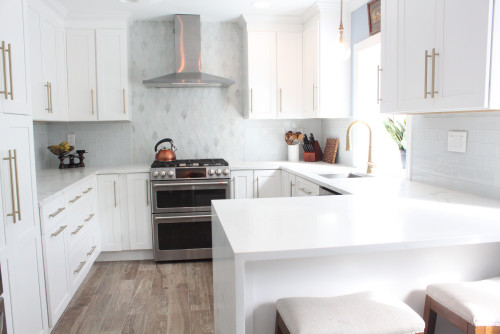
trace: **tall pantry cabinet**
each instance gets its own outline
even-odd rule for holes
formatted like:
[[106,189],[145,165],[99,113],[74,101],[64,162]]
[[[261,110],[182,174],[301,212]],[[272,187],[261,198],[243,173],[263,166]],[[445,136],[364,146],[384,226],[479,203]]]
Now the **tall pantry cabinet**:
[[25,0],[1,0],[0,5],[0,148],[0,260],[4,290],[6,321],[9,334],[35,334],[44,332],[47,316],[43,269],[40,226],[38,214],[34,165],[34,149],[29,82],[27,78],[29,65],[27,55],[29,51],[27,35],[27,12]]

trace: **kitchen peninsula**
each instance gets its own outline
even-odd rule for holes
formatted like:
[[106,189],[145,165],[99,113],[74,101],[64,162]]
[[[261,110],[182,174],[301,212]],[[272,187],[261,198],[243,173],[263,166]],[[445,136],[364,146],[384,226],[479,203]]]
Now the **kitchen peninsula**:
[[500,265],[497,259],[500,249],[500,204],[496,201],[405,180],[384,180],[378,177],[349,180],[331,180],[322,184],[336,190],[348,189],[355,195],[290,198],[254,199],[213,202],[213,233],[215,332],[221,334],[274,334],[275,303],[278,298],[297,296],[332,296],[368,290],[390,291],[422,315],[426,285],[440,281],[471,280],[500,275]]

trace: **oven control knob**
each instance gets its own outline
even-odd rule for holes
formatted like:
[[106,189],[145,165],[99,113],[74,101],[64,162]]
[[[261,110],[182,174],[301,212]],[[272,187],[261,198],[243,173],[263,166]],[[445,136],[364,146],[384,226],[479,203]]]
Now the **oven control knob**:
[[213,169],[209,169],[208,171],[208,175],[211,175],[209,176],[214,175],[215,171]]
[[224,175],[228,175],[230,173],[229,168],[228,170],[227,168],[222,171],[222,172]]
[[169,170],[167,174],[169,177],[173,177],[174,175],[174,171],[170,170],[170,172]]
[[215,171],[216,175],[221,175],[222,171],[219,169],[218,169]]
[[160,173],[160,177],[161,175],[162,177],[166,175],[166,172],[165,171],[161,171]]
[[156,171],[155,171],[151,174],[155,177],[156,177],[160,174]]

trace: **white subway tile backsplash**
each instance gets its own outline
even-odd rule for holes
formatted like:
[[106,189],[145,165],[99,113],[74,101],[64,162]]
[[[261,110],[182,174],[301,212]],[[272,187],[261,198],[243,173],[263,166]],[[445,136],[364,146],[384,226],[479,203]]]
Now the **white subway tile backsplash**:
[[[414,150],[412,156],[412,179],[423,182],[461,191],[469,192],[477,195],[500,199],[500,113],[472,113],[468,114],[413,116],[412,121],[412,144]],[[466,153],[459,153],[447,152],[447,134],[449,130],[464,130],[468,132],[467,149]]]

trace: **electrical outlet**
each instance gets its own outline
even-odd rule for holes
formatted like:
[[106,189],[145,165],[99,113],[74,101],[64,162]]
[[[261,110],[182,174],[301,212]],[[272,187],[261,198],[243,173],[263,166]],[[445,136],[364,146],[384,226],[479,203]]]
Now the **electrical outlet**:
[[67,140],[66,140],[69,144],[71,146],[76,147],[76,135],[73,133],[68,133],[67,136]]
[[453,131],[449,131],[448,134],[448,151],[451,152],[457,152],[462,153],[466,152],[467,140],[467,131],[459,131],[455,130]]

